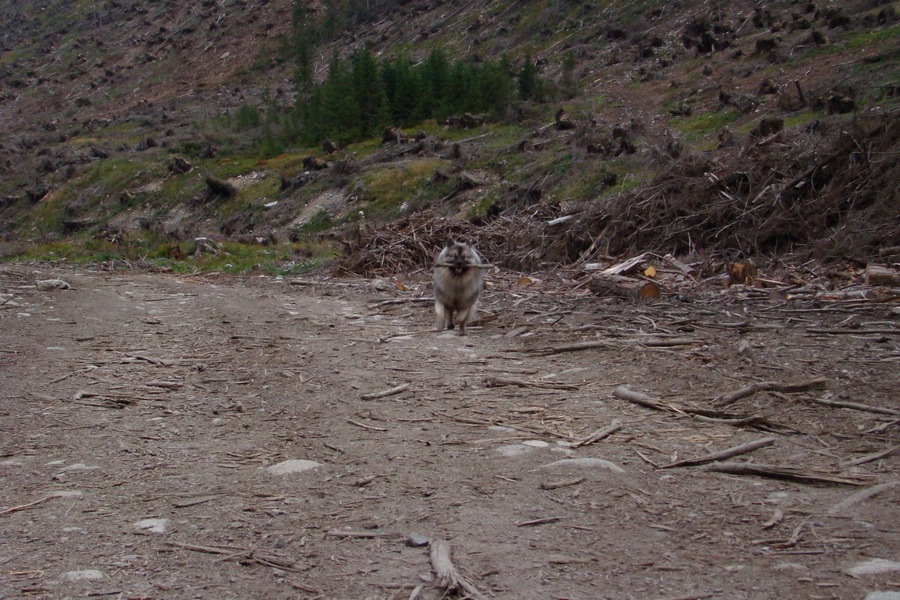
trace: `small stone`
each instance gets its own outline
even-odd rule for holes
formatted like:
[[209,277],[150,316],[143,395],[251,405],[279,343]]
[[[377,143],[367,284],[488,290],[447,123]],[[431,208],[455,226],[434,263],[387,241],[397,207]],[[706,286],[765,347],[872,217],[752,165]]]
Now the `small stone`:
[[68,498],[79,497],[83,496],[83,492],[75,490],[59,490],[49,492],[48,495],[52,497],[64,498]]
[[522,442],[523,444],[529,446],[537,448],[545,448],[549,446],[547,442],[540,440],[530,440]]
[[741,339],[737,345],[737,351],[738,355],[743,356],[749,354],[751,349],[751,345],[749,341],[745,339]]
[[41,291],[46,291],[66,289],[70,289],[72,287],[68,283],[60,279],[49,279],[47,280],[41,280],[36,282],[37,289]]
[[99,468],[98,466],[90,466],[83,463],[75,463],[64,468],[64,471],[86,471],[95,470]]
[[858,564],[845,570],[850,576],[873,575],[900,571],[900,562],[896,562],[878,558],[876,558]]
[[152,518],[138,521],[133,524],[134,528],[146,530],[151,533],[163,534],[167,531],[169,523],[169,519],[161,518]]
[[68,571],[62,575],[62,580],[71,582],[80,581],[94,581],[103,579],[107,576],[102,571],[89,569],[89,570]]
[[407,546],[414,547],[414,548],[427,546],[430,542],[429,538],[421,534],[415,533],[411,533],[405,542]]
[[544,465],[540,468],[555,468],[560,466],[575,467],[600,468],[624,474],[625,470],[611,462],[603,459],[585,457],[587,458],[569,459],[565,459]]
[[284,461],[268,467],[266,469],[270,474],[277,475],[284,475],[294,473],[298,473],[313,469],[323,465],[320,463],[314,461],[298,459],[293,459]]
[[530,452],[534,450],[533,447],[522,444],[514,444],[499,447],[495,450],[506,457],[513,457],[522,455]]

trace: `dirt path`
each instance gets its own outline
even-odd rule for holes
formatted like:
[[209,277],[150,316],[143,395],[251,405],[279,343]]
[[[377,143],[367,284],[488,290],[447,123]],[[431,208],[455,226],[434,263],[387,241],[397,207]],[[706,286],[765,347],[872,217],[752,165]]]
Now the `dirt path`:
[[[648,305],[615,304],[584,296],[526,291],[499,284],[486,296],[482,324],[467,337],[436,335],[428,303],[377,304],[399,294],[367,281],[298,286],[268,278],[239,279],[72,270],[30,265],[2,265],[0,274],[0,568],[0,598],[246,599],[254,598],[404,599],[414,597],[437,600],[427,548],[406,545],[411,533],[450,540],[455,564],[489,599],[862,598],[872,590],[898,591],[900,565],[870,560],[900,561],[900,486],[876,488],[879,493],[850,507],[834,507],[858,491],[897,480],[897,453],[871,458],[898,446],[900,328],[885,304],[767,302],[713,290]],[[800,393],[760,391],[719,409],[734,418],[761,417],[737,423],[642,407],[612,395],[624,383],[682,409],[715,409],[711,399],[757,381],[794,382],[826,377],[829,387]],[[816,482],[710,472],[704,467],[656,468],[769,437],[774,443],[727,461],[787,466],[860,484]],[[570,443],[617,420],[622,428],[601,441],[572,449]],[[604,342],[600,348],[548,355],[540,350],[586,340]],[[319,463],[303,473],[276,474],[270,467],[297,460]],[[821,398],[875,406],[881,413],[815,404]],[[75,289],[40,291],[35,282],[60,276]],[[850,576],[847,570],[864,563],[894,571]],[[840,334],[814,333],[814,329],[855,327]],[[678,338],[693,342],[669,347],[651,345]],[[403,385],[393,396],[364,398]]]

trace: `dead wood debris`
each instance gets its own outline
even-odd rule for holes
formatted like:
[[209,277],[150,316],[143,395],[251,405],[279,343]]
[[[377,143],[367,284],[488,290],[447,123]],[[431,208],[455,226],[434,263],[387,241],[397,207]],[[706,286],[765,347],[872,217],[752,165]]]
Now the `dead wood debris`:
[[438,581],[439,586],[448,592],[461,591],[468,597],[478,600],[482,600],[486,597],[476,586],[463,576],[459,572],[451,560],[451,551],[449,543],[443,540],[433,540],[431,544],[430,559]]
[[774,437],[768,437],[731,448],[700,458],[683,460],[660,467],[666,469],[679,467],[700,465],[751,452],[760,448],[774,444],[776,440]]
[[733,463],[718,463],[708,466],[705,470],[737,475],[750,475],[791,480],[806,483],[825,483],[858,486],[866,485],[868,481],[861,479],[854,479],[842,477],[818,470],[804,469],[792,466],[759,464],[751,463]]

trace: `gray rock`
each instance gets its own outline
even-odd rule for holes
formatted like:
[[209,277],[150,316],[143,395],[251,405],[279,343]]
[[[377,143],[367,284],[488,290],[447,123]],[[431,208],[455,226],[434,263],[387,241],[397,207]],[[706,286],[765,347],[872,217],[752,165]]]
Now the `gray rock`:
[[407,546],[414,547],[423,547],[429,545],[430,541],[429,538],[421,534],[415,533],[411,533],[405,542]]
[[268,467],[266,469],[270,474],[277,475],[283,475],[302,472],[322,466],[322,464],[314,461],[298,459],[293,459],[284,461]]
[[866,595],[865,600],[900,600],[900,592],[888,591],[874,591]]
[[133,524],[134,528],[146,530],[151,533],[163,534],[167,531],[169,524],[169,519],[161,518],[152,518],[138,521]]
[[102,571],[90,569],[86,570],[70,571],[62,574],[62,580],[71,582],[80,581],[93,581],[105,579],[106,575]]
[[598,468],[605,469],[624,474],[625,470],[611,462],[603,459],[585,457],[587,458],[565,459],[557,461],[541,466],[542,469],[546,468],[569,467],[592,468]]
[[37,289],[41,291],[47,291],[69,289],[72,287],[64,280],[58,279],[49,279],[47,280],[41,280],[36,282]]
[[873,575],[900,571],[900,562],[896,562],[878,558],[876,558],[859,563],[847,569],[844,571],[852,576]]

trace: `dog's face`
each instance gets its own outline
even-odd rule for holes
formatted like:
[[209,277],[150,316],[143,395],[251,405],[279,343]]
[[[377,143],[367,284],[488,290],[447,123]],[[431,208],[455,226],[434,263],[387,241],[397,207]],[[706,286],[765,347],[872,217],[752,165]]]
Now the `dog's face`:
[[462,275],[466,269],[479,262],[476,254],[470,245],[450,240],[442,253],[443,257],[442,262],[450,268],[451,272],[457,275]]

